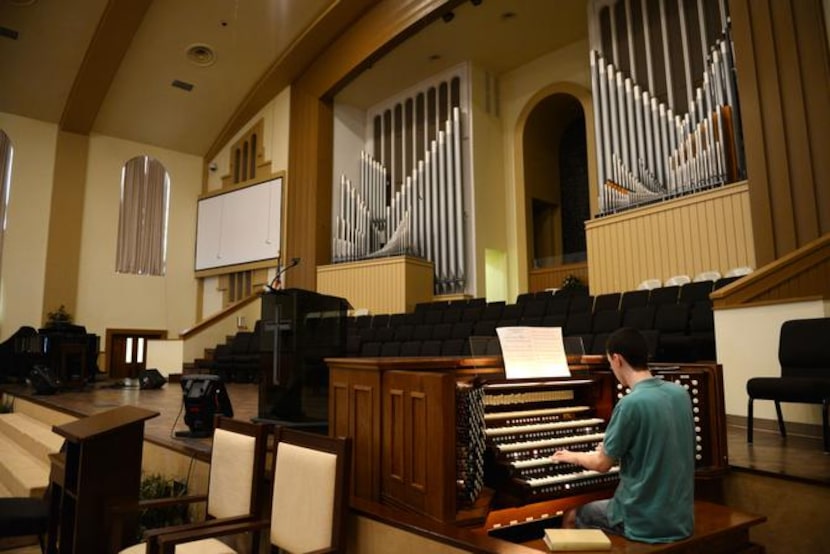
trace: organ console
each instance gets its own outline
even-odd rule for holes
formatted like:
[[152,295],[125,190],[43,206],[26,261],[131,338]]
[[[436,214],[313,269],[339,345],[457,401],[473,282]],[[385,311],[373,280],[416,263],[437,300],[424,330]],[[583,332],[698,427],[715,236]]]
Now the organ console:
[[[618,480],[616,467],[604,475],[567,464],[551,464],[548,457],[559,447],[591,451],[602,440],[604,429],[616,402],[628,392],[604,365],[573,365],[571,378],[505,381],[500,357],[486,359],[440,358],[364,358],[327,360],[330,369],[329,424],[332,434],[352,437],[355,456],[351,495],[407,509],[442,521],[522,542],[524,534],[513,531],[536,523],[549,526],[549,520],[569,508],[591,500],[611,496]],[[679,383],[690,392],[696,419],[696,483],[702,491],[727,471],[725,423],[721,369],[717,364],[681,364],[652,366],[654,375]]]

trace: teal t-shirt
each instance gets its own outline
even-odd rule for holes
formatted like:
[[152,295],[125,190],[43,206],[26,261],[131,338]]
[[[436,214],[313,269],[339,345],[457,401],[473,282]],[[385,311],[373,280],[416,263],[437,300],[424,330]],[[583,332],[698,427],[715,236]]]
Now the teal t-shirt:
[[636,383],[630,392],[617,403],[605,432],[604,447],[606,454],[616,459],[620,466],[620,482],[608,509],[609,524],[623,523],[625,536],[630,539],[649,543],[674,541],[686,538],[692,534],[694,526],[694,471],[695,435],[691,401],[688,393],[682,386],[657,378],[651,378]]

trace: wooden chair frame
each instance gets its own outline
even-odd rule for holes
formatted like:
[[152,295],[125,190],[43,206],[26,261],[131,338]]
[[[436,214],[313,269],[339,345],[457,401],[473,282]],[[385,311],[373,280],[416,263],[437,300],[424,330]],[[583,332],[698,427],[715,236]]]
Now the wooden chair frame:
[[[273,454],[274,466],[271,471],[275,476],[277,455],[281,444],[290,444],[336,455],[336,470],[335,492],[332,529],[332,543],[330,547],[316,551],[318,553],[330,553],[343,552],[346,546],[344,533],[349,499],[349,481],[351,457],[351,440],[347,438],[337,438],[300,431],[284,427],[276,427],[274,433],[274,449]],[[187,530],[158,534],[153,550],[148,549],[148,554],[174,554],[176,545],[197,540],[244,533],[252,533],[256,535],[270,527],[271,520],[264,518],[226,524],[222,523],[215,525],[196,525]],[[272,551],[277,552],[278,548],[272,544]],[[280,494],[275,489],[271,494]]]

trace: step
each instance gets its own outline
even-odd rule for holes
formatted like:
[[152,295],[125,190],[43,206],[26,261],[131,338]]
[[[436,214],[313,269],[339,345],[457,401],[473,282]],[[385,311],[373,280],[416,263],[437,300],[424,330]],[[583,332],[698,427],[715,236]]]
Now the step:
[[63,444],[63,437],[53,432],[51,426],[23,413],[0,414],[0,432],[27,450],[35,457],[46,461],[50,453],[58,452]]
[[49,481],[50,467],[48,459],[41,459],[34,456],[7,436],[0,433],[0,482],[12,496],[22,496],[43,497]]

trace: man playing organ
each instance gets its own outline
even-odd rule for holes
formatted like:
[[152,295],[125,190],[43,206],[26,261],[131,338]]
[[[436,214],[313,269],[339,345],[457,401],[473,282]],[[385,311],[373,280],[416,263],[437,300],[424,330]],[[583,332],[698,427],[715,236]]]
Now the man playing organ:
[[675,541],[689,537],[694,529],[694,509],[695,433],[691,401],[688,393],[682,386],[653,376],[647,366],[647,342],[636,329],[624,328],[612,333],[606,344],[606,355],[616,379],[631,391],[615,405],[603,441],[592,452],[577,452],[564,449],[555,452],[552,458],[555,463],[566,463],[601,472],[607,472],[619,462],[619,483],[613,498],[589,503],[566,512],[563,518],[563,527],[598,528],[634,540],[652,543]]

